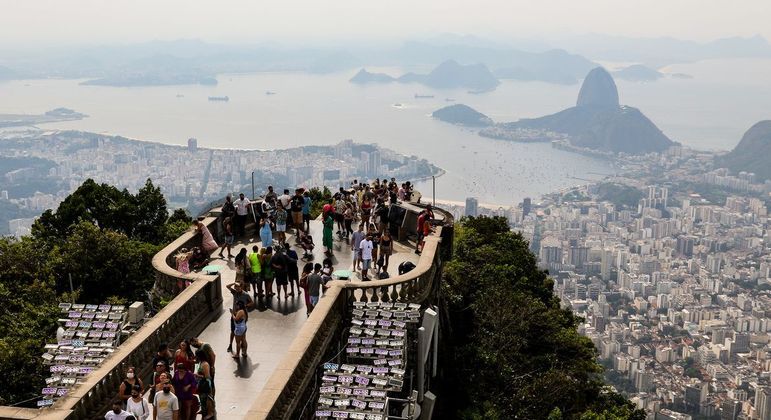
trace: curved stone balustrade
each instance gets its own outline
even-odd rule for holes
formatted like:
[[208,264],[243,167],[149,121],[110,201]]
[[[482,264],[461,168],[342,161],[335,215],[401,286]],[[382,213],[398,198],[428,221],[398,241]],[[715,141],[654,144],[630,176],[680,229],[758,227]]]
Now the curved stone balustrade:
[[[443,226],[439,226],[434,233],[425,239],[424,249],[417,265],[412,271],[389,279],[364,282],[333,281],[295,340],[279,366],[272,374],[257,400],[246,415],[251,419],[279,419],[310,418],[313,412],[312,401],[315,395],[315,382],[318,377],[317,367],[329,358],[333,358],[335,354],[330,354],[331,349],[343,348],[345,344],[341,341],[336,347],[329,346],[336,337],[340,341],[346,309],[355,301],[367,302],[394,301],[424,304],[429,300],[441,274],[441,258],[440,245]],[[449,213],[436,209],[442,213],[446,226],[452,226],[452,217]]]

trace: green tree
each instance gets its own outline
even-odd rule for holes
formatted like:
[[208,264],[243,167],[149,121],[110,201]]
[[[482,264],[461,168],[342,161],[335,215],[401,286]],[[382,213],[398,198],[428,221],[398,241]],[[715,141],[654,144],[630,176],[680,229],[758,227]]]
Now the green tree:
[[75,191],[64,200],[55,211],[49,210],[43,213],[33,227],[33,235],[51,244],[63,242],[72,228],[80,221],[86,221],[102,229],[123,233],[131,238],[158,244],[166,238],[164,229],[168,216],[165,199],[159,188],[154,186],[149,178],[136,195],[107,184],[98,184],[89,178]]
[[168,213],[166,204],[166,200],[161,192],[159,187],[155,187],[150,179],[147,179],[144,187],[140,189],[133,199],[135,207],[135,212],[133,216],[134,223],[133,230],[129,232],[123,232],[131,237],[153,243],[160,243],[165,236],[165,227],[168,217]]
[[6,405],[12,402],[22,401],[39,395],[46,375],[40,354],[45,343],[55,334],[58,315],[58,300],[54,286],[54,271],[47,263],[46,251],[31,238],[18,239],[0,238],[0,307],[0,372],[3,372],[3,378],[0,382],[0,404]]
[[[504,218],[463,218],[456,226],[453,259],[445,265],[442,291],[451,330],[445,334],[444,371],[447,397],[443,398],[442,415],[448,417],[475,418],[543,418],[546,412],[566,418],[579,418],[585,413],[609,416],[636,412],[626,400],[606,391],[601,378],[602,367],[596,362],[596,350],[590,340],[577,334],[578,318],[569,310],[561,308],[559,300],[553,293],[553,282],[544,271],[538,269],[535,256],[529,251],[528,244],[520,234],[511,232]],[[616,405],[594,407],[598,401]],[[627,418],[640,418],[630,414]]]
[[152,287],[154,280],[154,270],[152,266],[152,257],[160,250],[160,246],[128,238],[125,234],[112,231],[102,231],[92,224],[82,221],[74,226],[66,242],[60,246],[57,246],[53,252],[59,255],[55,260],[55,266],[58,277],[58,290],[66,290],[69,286],[68,274],[72,276],[76,288],[80,290],[80,299],[85,302],[102,302],[111,296],[117,296],[132,301],[145,299],[144,292]]

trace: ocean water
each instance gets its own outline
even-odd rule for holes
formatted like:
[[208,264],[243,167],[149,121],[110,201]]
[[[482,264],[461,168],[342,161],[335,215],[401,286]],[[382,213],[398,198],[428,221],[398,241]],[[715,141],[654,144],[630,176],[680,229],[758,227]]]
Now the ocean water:
[[[272,149],[317,144],[333,144],[345,139],[378,144],[404,154],[425,158],[447,171],[436,182],[437,199],[460,200],[474,195],[484,202],[508,206],[521,200],[611,174],[614,169],[605,161],[553,149],[549,144],[522,144],[482,138],[473,131],[430,119],[430,112],[452,103],[465,103],[501,122],[553,113],[574,104],[580,85],[562,86],[543,83],[505,81],[496,91],[477,95],[461,90],[435,90],[419,85],[390,84],[358,86],[347,81],[356,71],[321,75],[298,73],[263,73],[220,76],[218,86],[179,86],[123,88],[79,85],[77,80],[31,80],[0,83],[0,113],[41,113],[56,107],[67,107],[91,116],[81,121],[47,124],[46,128],[76,129],[114,134],[172,144],[186,144],[188,137],[196,137],[200,147]],[[691,74],[694,79],[665,79],[650,83],[618,82],[622,102],[639,108],[671,138],[698,149],[732,149],[746,129],[757,120],[771,117],[771,60],[724,60],[672,66],[665,71]],[[210,102],[207,96],[229,96],[230,102]],[[419,188],[430,197],[431,183],[420,183]],[[414,98],[415,94],[435,96],[427,99]]]

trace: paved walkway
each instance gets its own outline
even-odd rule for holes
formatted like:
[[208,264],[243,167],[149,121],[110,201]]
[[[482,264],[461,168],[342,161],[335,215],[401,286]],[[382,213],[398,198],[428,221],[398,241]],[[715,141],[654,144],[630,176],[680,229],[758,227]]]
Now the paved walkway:
[[[304,297],[296,292],[289,300],[273,298],[259,301],[256,309],[249,313],[247,336],[248,349],[246,357],[236,361],[227,351],[230,329],[230,317],[228,309],[232,306],[232,296],[225,286],[235,281],[235,270],[233,260],[215,259],[210,263],[225,266],[221,279],[224,299],[224,312],[215,322],[209,325],[199,337],[203,341],[210,343],[217,354],[216,395],[218,419],[242,419],[257,397],[273,371],[279,363],[307,318]],[[333,263],[334,270],[352,269],[352,253],[348,244],[335,235]],[[388,272],[392,277],[396,275],[399,263],[408,260],[416,264],[419,256],[413,253],[414,249],[395,242],[394,252],[391,257]],[[311,221],[311,230],[315,245],[313,262],[321,263],[325,257],[322,244],[322,226],[320,221]],[[245,245],[250,252],[254,244],[260,245],[258,238],[239,242],[233,249],[233,256]],[[294,245],[296,239],[291,235],[287,235],[287,242]],[[295,246],[298,255],[302,256],[302,248]],[[298,264],[301,271],[304,263],[301,259]],[[356,275],[352,281],[361,281]],[[218,250],[212,255],[217,256]]]

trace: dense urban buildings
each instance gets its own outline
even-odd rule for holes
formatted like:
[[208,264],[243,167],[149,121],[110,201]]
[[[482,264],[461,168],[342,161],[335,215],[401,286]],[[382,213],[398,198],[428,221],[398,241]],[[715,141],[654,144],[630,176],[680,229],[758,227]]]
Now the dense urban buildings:
[[243,192],[250,196],[262,194],[269,183],[281,186],[325,185],[335,189],[357,178],[366,179],[393,177],[416,180],[434,175],[439,170],[425,160],[404,156],[376,145],[356,143],[352,140],[346,140],[332,146],[319,146],[269,150],[206,149],[197,147],[197,140],[192,138],[187,141],[187,147],[165,145],[85,132],[50,132],[30,131],[2,133],[0,155],[20,167],[4,174],[0,186],[0,199],[24,216],[0,220],[0,234],[6,232],[16,236],[28,234],[35,217],[47,209],[53,208],[87,178],[135,191],[142,187],[148,177],[161,189],[173,207],[188,208],[192,214],[207,208],[210,202],[233,192]]

